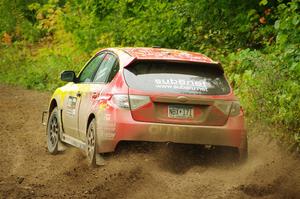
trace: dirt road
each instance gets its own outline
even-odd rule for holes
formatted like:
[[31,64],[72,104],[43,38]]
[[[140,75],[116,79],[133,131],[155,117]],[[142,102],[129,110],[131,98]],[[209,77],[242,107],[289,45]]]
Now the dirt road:
[[41,113],[47,106],[50,94],[1,85],[0,90],[0,138],[1,142],[0,149],[0,198],[133,198],[278,198],[300,198],[300,161],[298,156],[292,155],[284,151],[264,135],[266,132],[262,130],[256,132],[249,130],[249,161],[243,165],[237,165],[222,158],[222,154],[215,150],[210,150],[197,146],[154,144],[145,143],[121,144],[116,152],[105,156],[106,166],[95,168],[89,168],[86,163],[86,159],[83,151],[70,147],[64,152],[58,155],[54,156],[47,153],[44,127],[40,123]]

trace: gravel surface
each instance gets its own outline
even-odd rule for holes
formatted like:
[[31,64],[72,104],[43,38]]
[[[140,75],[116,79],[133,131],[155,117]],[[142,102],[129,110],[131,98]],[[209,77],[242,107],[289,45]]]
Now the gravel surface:
[[47,109],[50,93],[27,90],[16,87],[0,85],[0,138],[1,142],[0,149],[0,198],[179,198],[273,198],[300,198],[300,160],[299,156],[291,154],[285,151],[265,135],[267,130],[259,130],[259,127],[249,127],[249,159],[245,164],[240,165],[228,159],[219,151],[215,149],[206,149],[200,146],[169,144],[145,143],[121,143],[115,152],[105,155],[106,165],[95,168],[88,167],[84,151],[69,146],[64,152],[54,156],[47,152],[46,144],[45,127],[41,125],[41,112]]

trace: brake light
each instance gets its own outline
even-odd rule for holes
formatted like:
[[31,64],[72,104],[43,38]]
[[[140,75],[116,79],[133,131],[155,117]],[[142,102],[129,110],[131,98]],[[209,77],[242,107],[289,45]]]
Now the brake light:
[[226,115],[228,115],[230,113],[231,105],[232,103],[229,101],[216,101],[215,104],[216,107],[220,110]]
[[151,101],[149,96],[135,95],[129,95],[130,102],[130,106],[131,110],[134,110],[144,105],[150,103],[148,102],[152,102]]
[[240,108],[240,103],[238,102],[232,102],[230,113],[230,116],[235,116],[239,115],[241,107]]
[[135,95],[131,95],[117,94],[118,95],[113,95],[112,100],[113,104],[115,104],[118,108],[129,109],[134,110],[144,105],[149,103],[151,101],[149,96]]
[[115,104],[118,108],[129,109],[129,104],[128,95],[118,94],[120,95],[113,95],[112,100],[113,104]]

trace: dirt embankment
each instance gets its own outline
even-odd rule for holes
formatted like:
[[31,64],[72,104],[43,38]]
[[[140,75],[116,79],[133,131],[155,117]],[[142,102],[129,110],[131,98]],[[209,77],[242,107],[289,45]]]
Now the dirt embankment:
[[0,90],[0,138],[1,142],[0,149],[0,198],[133,198],[300,198],[300,162],[299,158],[284,151],[273,141],[267,138],[264,131],[253,132],[250,127],[249,138],[249,161],[243,165],[237,165],[229,161],[224,160],[222,154],[215,150],[205,149],[199,146],[154,144],[146,143],[121,144],[116,152],[106,155],[107,165],[103,167],[91,168],[87,166],[84,151],[70,147],[64,153],[54,156],[47,154],[44,128],[40,123],[42,111],[46,109],[50,94],[1,85]]

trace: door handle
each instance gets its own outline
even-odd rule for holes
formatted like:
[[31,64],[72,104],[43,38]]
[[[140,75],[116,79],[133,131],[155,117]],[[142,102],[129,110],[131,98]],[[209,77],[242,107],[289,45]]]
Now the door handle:
[[78,91],[76,95],[77,97],[81,97],[81,92]]

